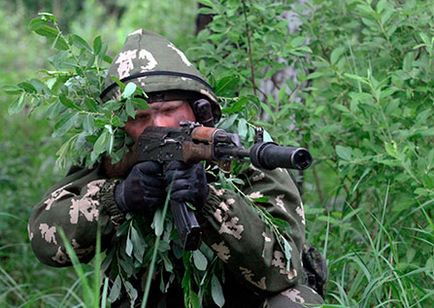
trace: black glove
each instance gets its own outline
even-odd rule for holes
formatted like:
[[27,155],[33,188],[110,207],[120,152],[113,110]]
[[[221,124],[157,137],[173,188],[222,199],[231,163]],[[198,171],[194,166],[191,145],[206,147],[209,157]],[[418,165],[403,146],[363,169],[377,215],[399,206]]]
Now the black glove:
[[137,164],[133,167],[127,178],[118,184],[115,189],[115,200],[121,211],[126,212],[146,214],[151,213],[160,205],[163,204],[166,196],[164,179],[162,177],[162,166],[156,162],[152,161],[146,161]]
[[172,185],[170,198],[179,202],[190,202],[197,208],[201,208],[206,201],[208,196],[208,188],[207,181],[204,169],[200,163],[191,165],[178,161],[172,161],[165,167],[165,177],[167,190],[172,182]]

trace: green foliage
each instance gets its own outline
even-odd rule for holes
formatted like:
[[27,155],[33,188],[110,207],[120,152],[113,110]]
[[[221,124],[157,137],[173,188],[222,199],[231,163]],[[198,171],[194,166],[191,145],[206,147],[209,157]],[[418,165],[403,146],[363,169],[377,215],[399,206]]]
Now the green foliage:
[[[324,10],[331,9],[331,3],[325,2],[314,10],[312,17],[305,21],[312,41],[310,45],[317,55],[312,64],[316,69],[308,78],[313,79],[313,85],[306,99],[306,117],[310,115],[309,128],[313,133],[308,140],[311,145],[322,148],[321,154],[332,159],[339,167],[341,180],[355,182],[367,171],[366,178],[359,185],[382,186],[383,191],[388,180],[394,180],[394,191],[402,193],[410,204],[415,196],[421,202],[433,197],[432,157],[434,153],[431,146],[433,131],[429,124],[433,121],[431,109],[434,95],[432,90],[433,56],[433,33],[427,21],[434,12],[424,5],[416,6],[415,2],[406,2],[405,6],[380,0],[375,6],[362,1],[351,1],[346,4],[345,11],[354,12],[348,18],[348,22],[334,27],[324,28],[321,23]],[[352,198],[356,198],[357,190],[350,193]],[[332,121],[341,124],[332,126]],[[336,39],[328,40],[333,35]]]
[[[335,286],[339,292],[334,293],[334,298],[348,306],[356,302],[366,306],[388,302],[402,305],[429,306],[433,278],[432,263],[433,241],[432,206],[434,193],[433,188],[432,110],[434,94],[432,76],[434,72],[432,47],[434,42],[432,23],[434,12],[429,3],[379,1],[375,3],[360,1],[349,1],[337,6],[331,2],[325,1],[311,8],[313,14],[304,20],[306,34],[311,38],[310,48],[316,56],[312,60],[314,72],[307,77],[313,84],[305,95],[305,103],[298,122],[302,130],[309,132],[306,137],[314,155],[337,169],[335,186],[321,201],[330,211],[326,220],[332,230],[327,249],[331,263],[331,270],[342,273],[342,278],[334,278]],[[349,242],[346,253],[336,249],[336,243]],[[345,279],[357,275],[353,283]],[[416,275],[418,271],[424,272],[419,280]],[[417,256],[410,253],[414,249],[420,252]],[[321,191],[323,185],[316,184],[317,191]],[[350,248],[356,255],[346,254]]]
[[22,111],[26,104],[31,108],[31,112],[35,112],[55,121],[53,136],[65,138],[66,142],[62,145],[57,153],[59,166],[64,169],[73,165],[93,166],[105,154],[109,154],[116,163],[127,151],[129,140],[122,129],[129,117],[135,117],[135,108],[146,109],[146,100],[139,98],[147,96],[142,89],[138,88],[132,83],[124,85],[117,81],[122,91],[118,100],[113,99],[103,103],[99,98],[104,86],[104,79],[106,74],[105,63],[111,64],[112,59],[106,54],[107,46],[98,35],[90,45],[82,38],[76,34],[65,35],[60,29],[55,16],[49,13],[40,13],[38,17],[33,19],[29,26],[31,30],[46,38],[57,51],[49,60],[54,70],[43,70],[41,78],[21,82],[17,86],[5,88],[6,93],[18,95],[17,99],[10,106],[9,110],[11,114]]
[[[262,125],[281,143],[309,146],[316,163],[305,175],[305,197],[307,205],[309,239],[316,245],[322,243],[330,265],[331,276],[327,300],[345,306],[397,305],[422,307],[432,303],[433,263],[433,171],[433,85],[434,10],[428,2],[404,1],[311,1],[290,5],[285,2],[267,1],[200,1],[208,6],[202,12],[215,14],[213,21],[198,37],[199,44],[189,50],[204,73],[210,77],[218,91],[228,97],[223,102],[227,116],[220,125],[244,132],[248,122]],[[296,79],[290,78],[274,87],[272,92],[263,93],[266,82],[282,75],[290,65],[296,73]],[[301,22],[299,30],[291,33],[283,12],[295,9]],[[260,101],[250,94],[259,94]]]

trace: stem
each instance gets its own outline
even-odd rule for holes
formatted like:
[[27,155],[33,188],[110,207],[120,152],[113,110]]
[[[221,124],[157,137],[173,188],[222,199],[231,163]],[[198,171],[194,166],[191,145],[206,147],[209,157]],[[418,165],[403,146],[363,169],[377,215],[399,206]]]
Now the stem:
[[[150,287],[152,282],[152,278],[154,271],[157,256],[159,245],[160,239],[162,234],[158,234],[156,237],[155,243],[150,266],[148,271],[144,293],[143,299],[142,301],[141,308],[145,308],[146,306],[149,295]],[[164,223],[170,199],[170,195],[171,189],[172,184],[170,184],[166,199],[164,205],[161,220],[162,223]]]
[[320,200],[320,203],[324,206],[325,206],[324,201],[324,196],[321,188],[320,181],[319,177],[316,170],[316,166],[315,163],[312,167],[312,170],[315,182],[316,189]]
[[243,9],[243,13],[245,21],[246,28],[247,44],[248,52],[249,62],[251,73],[251,80],[253,88],[253,92],[256,97],[257,95],[256,89],[257,90],[255,79],[254,68],[252,56],[251,36],[250,29],[247,18],[246,9],[246,5],[244,0],[242,0]]

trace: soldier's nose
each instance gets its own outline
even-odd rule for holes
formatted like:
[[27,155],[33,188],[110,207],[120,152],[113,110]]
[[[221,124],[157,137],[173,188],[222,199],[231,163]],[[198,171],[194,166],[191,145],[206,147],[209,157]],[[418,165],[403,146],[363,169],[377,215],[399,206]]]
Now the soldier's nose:
[[160,115],[154,115],[153,118],[153,126],[161,127],[165,127],[168,126],[167,120],[168,119]]

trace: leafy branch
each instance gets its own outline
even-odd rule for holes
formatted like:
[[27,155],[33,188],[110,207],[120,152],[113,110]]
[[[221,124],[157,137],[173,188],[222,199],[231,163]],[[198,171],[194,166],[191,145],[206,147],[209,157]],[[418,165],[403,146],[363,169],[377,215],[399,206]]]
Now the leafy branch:
[[130,140],[122,129],[129,117],[135,118],[135,109],[146,109],[145,93],[133,83],[125,85],[115,79],[122,92],[119,96],[103,102],[99,96],[103,89],[107,66],[113,61],[107,54],[107,46],[98,35],[93,41],[92,46],[84,39],[76,34],[65,35],[61,30],[56,17],[49,13],[41,13],[29,23],[30,29],[50,42],[55,53],[50,59],[51,70],[41,70],[41,78],[34,78],[6,88],[6,93],[19,96],[9,109],[10,113],[21,112],[25,106],[29,107],[31,113],[38,113],[54,122],[52,137],[62,137],[65,141],[57,153],[58,157],[57,164],[60,168],[65,169],[72,165],[79,165],[90,167],[99,161],[103,155],[109,155],[115,163],[119,161],[127,151]]

